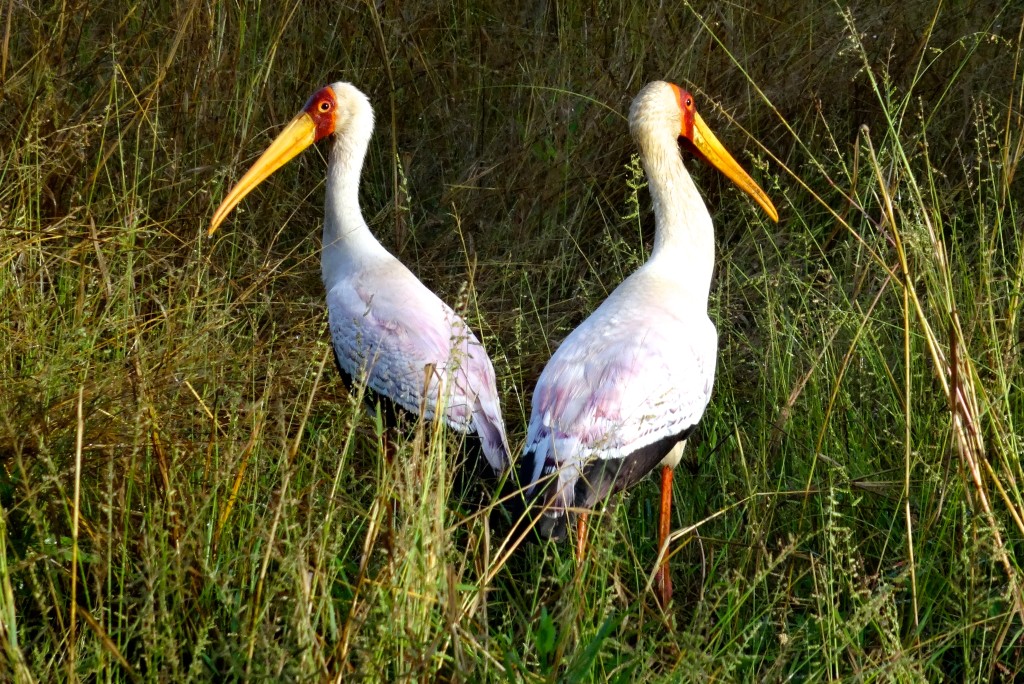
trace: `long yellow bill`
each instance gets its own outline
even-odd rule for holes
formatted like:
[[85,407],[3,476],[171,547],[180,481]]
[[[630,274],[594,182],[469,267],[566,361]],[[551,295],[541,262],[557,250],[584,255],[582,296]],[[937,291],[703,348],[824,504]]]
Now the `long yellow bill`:
[[230,191],[215,212],[208,229],[208,235],[212,235],[235,207],[260,183],[282,166],[315,142],[316,125],[312,117],[305,112],[301,112],[290,122],[247,172]]
[[766,194],[757,184],[742,168],[710,130],[698,113],[693,111],[693,122],[692,143],[707,160],[756,201],[766,212],[774,222],[778,222],[778,213],[773,204]]

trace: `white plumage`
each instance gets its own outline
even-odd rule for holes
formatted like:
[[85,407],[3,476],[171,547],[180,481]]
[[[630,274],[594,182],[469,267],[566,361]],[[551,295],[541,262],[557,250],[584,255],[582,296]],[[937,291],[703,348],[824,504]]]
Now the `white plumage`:
[[609,298],[561,344],[540,376],[533,397],[533,407],[524,452],[533,454],[534,470],[529,479],[535,483],[556,469],[560,474],[556,497],[549,501],[557,506],[548,515],[560,515],[559,507],[575,507],[575,485],[584,465],[593,459],[620,460],[663,439],[683,433],[697,424],[710,398],[715,368],[717,333],[705,310],[685,307],[685,278],[678,278],[679,269],[661,268],[659,262],[671,257],[656,252],[648,262],[619,286]]
[[[652,195],[656,232],[651,258],[625,281],[560,345],[541,374],[533,396],[531,417],[519,472],[528,497],[544,507],[536,527],[542,536],[562,537],[572,512],[584,513],[613,492],[629,487],[661,463],[663,467],[662,543],[667,533],[671,470],[678,463],[685,440],[700,419],[711,397],[717,354],[717,332],[706,311],[714,260],[714,234],[710,216],[683,163],[679,147],[680,138],[744,189],[777,221],[777,213],[769,200],[725,150],[696,113],[690,94],[665,81],[648,84],[635,98],[630,111],[630,129],[638,145]],[[666,566],[659,581],[663,602],[672,593]]]
[[365,95],[349,83],[337,82],[318,91],[227,196],[215,215],[208,232],[212,233],[236,204],[256,185],[312,143],[333,135],[327,173],[321,273],[326,290],[330,330],[338,364],[343,372],[406,411],[418,416],[422,405],[426,419],[432,420],[441,406],[446,424],[459,432],[476,435],[489,465],[498,473],[508,466],[508,446],[499,406],[494,368],[482,345],[463,320],[422,283],[373,237],[359,207],[358,188],[361,171],[373,129],[373,110]]

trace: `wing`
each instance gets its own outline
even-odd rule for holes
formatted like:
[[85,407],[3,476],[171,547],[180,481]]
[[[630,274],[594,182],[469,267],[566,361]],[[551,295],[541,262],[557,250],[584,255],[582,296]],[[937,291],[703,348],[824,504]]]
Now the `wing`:
[[[651,450],[653,445],[669,447],[698,422],[710,399],[717,351],[717,332],[704,311],[694,311],[689,316],[656,304],[639,308],[618,306],[610,299],[564,341],[543,371],[535,389],[524,454],[525,465],[532,470],[522,474],[533,484],[557,471],[556,506],[572,506],[575,486],[587,463],[594,460],[620,460]],[[644,459],[648,471],[658,460]],[[633,482],[647,472],[634,473]]]
[[[446,424],[459,432],[477,434],[490,466],[500,473],[508,464],[508,446],[500,410],[493,366],[483,347],[464,321],[397,261],[385,270],[365,271],[337,281],[327,293],[330,329],[339,364],[354,378],[364,378],[368,387],[417,416],[423,406],[426,419],[432,420],[441,406]],[[425,373],[428,366],[432,368],[429,378]]]

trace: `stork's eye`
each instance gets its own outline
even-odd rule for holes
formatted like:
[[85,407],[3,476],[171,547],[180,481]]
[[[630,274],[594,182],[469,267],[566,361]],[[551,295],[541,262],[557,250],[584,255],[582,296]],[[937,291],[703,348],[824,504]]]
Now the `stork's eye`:
[[331,110],[331,103],[325,100],[321,101],[318,108],[320,112],[325,113]]
[[689,108],[693,106],[692,99],[688,97],[687,96],[685,103],[685,107]]

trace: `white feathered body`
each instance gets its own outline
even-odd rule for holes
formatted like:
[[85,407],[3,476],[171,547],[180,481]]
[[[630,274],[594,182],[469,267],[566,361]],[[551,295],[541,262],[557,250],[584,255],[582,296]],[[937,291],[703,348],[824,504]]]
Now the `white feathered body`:
[[366,96],[348,83],[331,84],[338,102],[337,127],[328,163],[322,260],[322,275],[327,294],[330,331],[338,362],[345,373],[411,414],[433,420],[440,405],[447,425],[457,431],[478,436],[486,459],[498,473],[508,466],[508,445],[500,409],[494,368],[487,354],[464,320],[442,301],[374,238],[364,219],[358,201],[359,177],[373,127],[373,113]]
[[[534,393],[532,414],[524,452],[532,455],[533,469],[528,480],[543,482],[557,470],[559,496],[549,502],[562,507],[574,506],[575,483],[591,460],[621,460],[653,444],[687,432],[698,423],[711,397],[717,351],[717,332],[703,307],[688,306],[684,291],[658,263],[649,262],[620,285],[599,308],[564,340],[541,374]],[[633,483],[623,481],[616,489]]]
[[717,357],[717,331],[706,313],[714,259],[714,237],[710,215],[683,164],[677,140],[681,126],[679,108],[669,84],[656,83],[645,88],[633,103],[630,119],[631,131],[638,142],[653,201],[656,227],[655,242],[650,259],[626,280],[558,347],[537,382],[519,476],[529,499],[541,499],[546,520],[539,520],[538,529],[543,536],[562,536],[569,509],[589,509],[606,495],[631,486],[660,463],[675,467],[686,439],[703,414],[711,395]]

